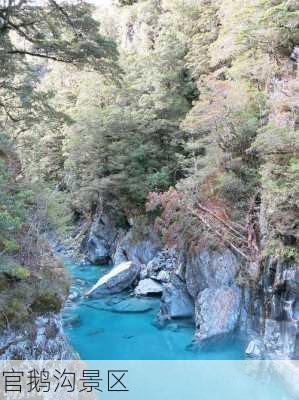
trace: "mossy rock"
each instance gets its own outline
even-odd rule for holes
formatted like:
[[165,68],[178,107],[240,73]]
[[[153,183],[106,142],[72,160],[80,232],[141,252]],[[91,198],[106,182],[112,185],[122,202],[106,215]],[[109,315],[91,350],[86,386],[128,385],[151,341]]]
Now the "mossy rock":
[[22,300],[15,298],[13,298],[8,300],[5,304],[5,305],[0,308],[0,312],[2,313],[5,318],[5,324],[7,320],[9,323],[10,321],[14,321],[14,323],[22,322],[28,318],[28,310],[26,306]]
[[20,247],[16,240],[12,239],[4,239],[0,240],[0,248],[3,253],[10,255],[17,253],[20,249]]
[[16,281],[20,281],[28,279],[30,276],[31,275],[29,270],[19,265],[14,265],[16,266],[7,266],[6,269],[3,270],[3,274],[7,277],[8,280]]
[[7,277],[2,273],[0,273],[0,292],[5,290],[8,289],[8,284]]
[[39,293],[34,300],[34,301],[31,305],[31,310],[36,313],[41,313],[54,312],[56,313],[60,311],[62,304],[62,300],[60,296],[55,292],[49,291],[51,290],[47,290],[42,293]]

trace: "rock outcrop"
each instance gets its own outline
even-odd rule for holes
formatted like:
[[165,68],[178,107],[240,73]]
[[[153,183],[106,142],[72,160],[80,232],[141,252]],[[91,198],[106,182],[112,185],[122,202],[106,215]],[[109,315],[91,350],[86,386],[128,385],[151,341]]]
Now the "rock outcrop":
[[194,302],[187,289],[186,283],[181,280],[177,275],[173,275],[170,283],[169,283],[164,286],[163,295],[161,301],[161,315],[160,315],[162,319],[181,318],[190,318],[194,316]]
[[140,266],[130,261],[119,264],[115,267],[107,274],[100,278],[98,282],[86,293],[86,296],[119,293],[131,287],[138,276],[140,272]]
[[240,263],[231,251],[227,249],[226,251],[220,252],[204,250],[191,256],[187,256],[186,265],[186,273],[185,277],[188,290],[195,300],[200,292],[207,288],[212,288],[229,287],[235,284],[235,279],[240,269]]
[[161,244],[156,235],[152,232],[149,233],[148,237],[142,239],[138,241],[134,240],[133,233],[131,229],[118,241],[115,252],[113,256],[113,262],[115,266],[122,262],[130,260],[139,265],[147,265],[157,254],[161,249]]
[[115,242],[118,235],[118,232],[113,221],[105,214],[100,214],[95,220],[91,226],[90,231],[87,237],[83,242],[82,247],[86,249],[87,258],[91,263],[101,265],[108,264],[112,257]]
[[299,317],[298,313],[299,299],[299,266],[293,262],[284,262],[270,257],[265,264],[256,289],[249,290],[249,298],[245,304],[247,319],[247,333],[257,335],[262,339],[262,348],[260,351],[277,358],[298,358],[299,348]]
[[241,313],[241,291],[235,282],[240,269],[240,262],[230,250],[227,249],[222,252],[205,250],[191,256],[187,256],[185,278],[188,291],[193,298],[195,303],[195,318],[196,330],[195,337],[199,340],[203,340],[232,332],[237,329],[239,320]]
[[162,294],[163,290],[163,286],[159,283],[152,279],[148,278],[149,279],[144,279],[140,281],[136,288],[135,287],[134,293],[139,296],[144,296],[158,294]]
[[251,340],[246,348],[245,352],[248,357],[255,358],[261,358],[263,354],[263,344],[261,340],[254,339],[256,340]]
[[73,360],[78,358],[78,356],[71,347],[66,337],[63,332],[61,319],[59,315],[54,315],[39,317],[31,324],[28,323],[20,329],[8,329],[0,335],[0,360]]
[[239,316],[240,315],[241,293],[240,289],[236,287],[222,287],[217,289],[213,288],[207,288],[199,293],[195,303],[196,338],[203,340],[220,335],[226,334],[232,332],[237,328]]

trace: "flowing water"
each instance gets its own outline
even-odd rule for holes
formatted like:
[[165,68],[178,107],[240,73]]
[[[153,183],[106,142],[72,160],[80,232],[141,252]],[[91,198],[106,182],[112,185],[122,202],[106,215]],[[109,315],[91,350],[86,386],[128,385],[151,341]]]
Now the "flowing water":
[[[256,378],[257,373],[252,377],[244,360],[245,343],[240,338],[232,337],[199,349],[192,346],[194,327],[191,320],[177,320],[161,328],[156,322],[156,316],[159,310],[159,298],[136,299],[129,293],[107,296],[95,299],[82,296],[102,275],[108,272],[111,267],[107,266],[101,267],[89,265],[80,265],[67,261],[66,265],[72,275],[73,283],[71,290],[71,298],[67,303],[63,311],[64,329],[73,347],[83,360],[101,360],[102,365],[115,368],[114,361],[122,369],[128,369],[135,378],[131,385],[135,388],[136,394],[131,390],[128,396],[121,396],[130,400],[140,399],[140,390],[144,399],[164,399],[180,400],[184,398],[200,400],[241,400],[291,400],[284,387],[277,378],[273,380]],[[193,362],[197,360],[239,360],[237,361],[227,361]],[[158,384],[149,386],[147,376],[152,376],[152,380]],[[133,360],[181,360],[177,361],[131,361]]]

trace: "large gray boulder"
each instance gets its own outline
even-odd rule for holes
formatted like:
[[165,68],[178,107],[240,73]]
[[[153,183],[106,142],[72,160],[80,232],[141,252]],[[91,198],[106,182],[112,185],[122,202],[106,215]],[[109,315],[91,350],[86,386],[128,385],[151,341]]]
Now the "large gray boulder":
[[148,264],[157,254],[161,248],[161,244],[157,238],[156,235],[152,234],[142,240],[138,241],[134,240],[132,230],[130,230],[118,241],[115,252],[113,256],[113,261],[115,265],[116,265],[122,262],[130,260],[134,262],[135,264],[144,265]]
[[140,272],[140,266],[130,261],[119,264],[115,267],[108,273],[98,280],[98,281],[86,294],[86,296],[106,294],[110,294],[119,293],[128,288],[132,286],[132,285],[137,278]]
[[188,318],[194,316],[194,303],[192,298],[189,294],[187,290],[186,284],[178,277],[174,275],[170,283],[166,284],[164,287],[163,293],[161,301],[161,310],[160,314],[162,318],[166,319],[177,318]]
[[200,292],[195,303],[195,321],[197,330],[196,333],[196,337],[200,340],[204,340],[215,336],[229,333],[233,331],[237,328],[240,313],[241,293],[240,289],[235,286],[231,287],[224,287],[216,289],[214,288],[207,288]]
[[113,249],[118,233],[114,223],[110,217],[105,214],[100,214],[94,221],[91,227],[88,235],[82,245],[83,248],[86,252],[87,258],[91,263],[101,265],[107,264],[111,260]]
[[144,296],[156,294],[162,294],[163,290],[163,286],[159,283],[152,279],[144,279],[140,281],[138,285],[135,289],[134,293],[139,296]]
[[235,282],[235,278],[239,270],[240,266],[238,261],[234,254],[228,249],[226,251],[220,252],[204,250],[192,256],[187,258],[186,267],[186,282],[188,290],[194,299],[196,299],[199,292],[200,292],[207,288],[217,288],[225,286],[232,286]]
[[109,263],[110,257],[110,249],[106,241],[100,239],[96,236],[92,234],[90,234],[87,244],[87,252],[88,260],[93,264],[100,265],[104,265]]
[[195,337],[200,340],[211,338],[220,335],[229,333],[235,330],[239,325],[241,318],[241,291],[236,282],[241,267],[240,262],[234,254],[228,249],[221,252],[219,251],[204,250],[190,256],[186,253],[184,276],[186,283],[187,290],[194,300],[195,304],[195,318],[196,330]]

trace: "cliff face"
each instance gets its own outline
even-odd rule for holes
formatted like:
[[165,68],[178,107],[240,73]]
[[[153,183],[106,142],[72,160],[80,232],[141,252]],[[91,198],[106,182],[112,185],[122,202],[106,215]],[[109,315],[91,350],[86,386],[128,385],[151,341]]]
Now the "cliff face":
[[248,318],[247,321],[247,332],[255,333],[263,338],[262,345],[262,350],[269,354],[279,358],[298,358],[298,342],[299,326],[298,311],[299,289],[299,268],[298,264],[269,257],[265,262],[260,277],[257,288],[248,290],[245,306]]

